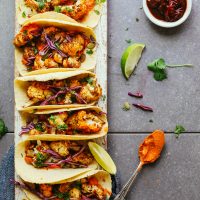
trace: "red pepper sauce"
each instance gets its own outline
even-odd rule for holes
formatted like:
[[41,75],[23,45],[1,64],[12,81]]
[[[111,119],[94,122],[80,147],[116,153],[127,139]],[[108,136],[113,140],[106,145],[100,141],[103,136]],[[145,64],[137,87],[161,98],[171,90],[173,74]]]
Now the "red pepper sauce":
[[147,5],[150,11],[154,17],[160,20],[166,21],[169,22],[174,22],[179,20],[184,14],[186,10],[187,6],[187,0],[147,0]]

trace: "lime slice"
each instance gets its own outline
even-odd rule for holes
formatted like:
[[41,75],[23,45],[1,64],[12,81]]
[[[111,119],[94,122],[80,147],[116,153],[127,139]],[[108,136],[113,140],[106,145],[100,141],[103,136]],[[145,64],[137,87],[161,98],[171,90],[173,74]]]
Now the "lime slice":
[[142,52],[145,47],[145,44],[137,43],[131,45],[125,49],[121,59],[121,66],[122,72],[126,79],[128,80],[133,72],[139,61],[141,57]]
[[101,167],[109,173],[112,174],[116,174],[116,172],[117,170],[115,165],[112,159],[109,154],[104,150],[106,149],[104,149],[96,143],[92,142],[89,142],[88,145],[91,152],[94,157]]

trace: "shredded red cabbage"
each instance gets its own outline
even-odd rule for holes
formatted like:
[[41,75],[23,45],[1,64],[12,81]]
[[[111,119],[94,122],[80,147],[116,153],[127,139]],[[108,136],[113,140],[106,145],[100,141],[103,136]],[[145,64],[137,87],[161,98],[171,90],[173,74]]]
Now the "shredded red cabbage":
[[50,49],[57,51],[62,57],[69,57],[67,55],[63,53],[60,49],[57,48],[53,41],[50,40],[46,34],[45,37],[45,38],[47,42],[47,46],[48,45]]
[[43,150],[42,152],[47,153],[58,159],[62,159],[62,158],[59,154],[52,150],[48,149],[47,150]]
[[151,107],[143,105],[144,104],[139,104],[133,103],[132,105],[142,110],[146,111],[153,112],[153,109]]
[[31,130],[35,128],[35,126],[33,122],[29,123],[28,125],[21,128],[21,132],[19,134],[20,136],[24,134],[29,132]]
[[83,195],[82,194],[81,200],[94,200],[92,199],[87,197]]

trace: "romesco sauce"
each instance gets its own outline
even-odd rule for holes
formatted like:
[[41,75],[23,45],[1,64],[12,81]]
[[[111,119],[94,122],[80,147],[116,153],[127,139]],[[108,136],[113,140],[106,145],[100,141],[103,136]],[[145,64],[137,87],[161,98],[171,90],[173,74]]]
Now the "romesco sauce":
[[155,18],[168,22],[174,22],[179,20],[184,14],[186,10],[187,6],[187,0],[147,0],[147,5],[150,11]]

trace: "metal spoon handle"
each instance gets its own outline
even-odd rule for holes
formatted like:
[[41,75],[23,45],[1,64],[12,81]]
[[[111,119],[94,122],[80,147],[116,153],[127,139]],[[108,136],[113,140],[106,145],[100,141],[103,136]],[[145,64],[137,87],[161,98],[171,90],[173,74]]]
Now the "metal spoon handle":
[[125,200],[125,198],[130,189],[130,188],[132,185],[137,176],[142,168],[143,164],[143,163],[140,162],[140,163],[137,168],[133,174],[127,182],[123,187],[122,189],[117,195],[114,199],[115,200]]

